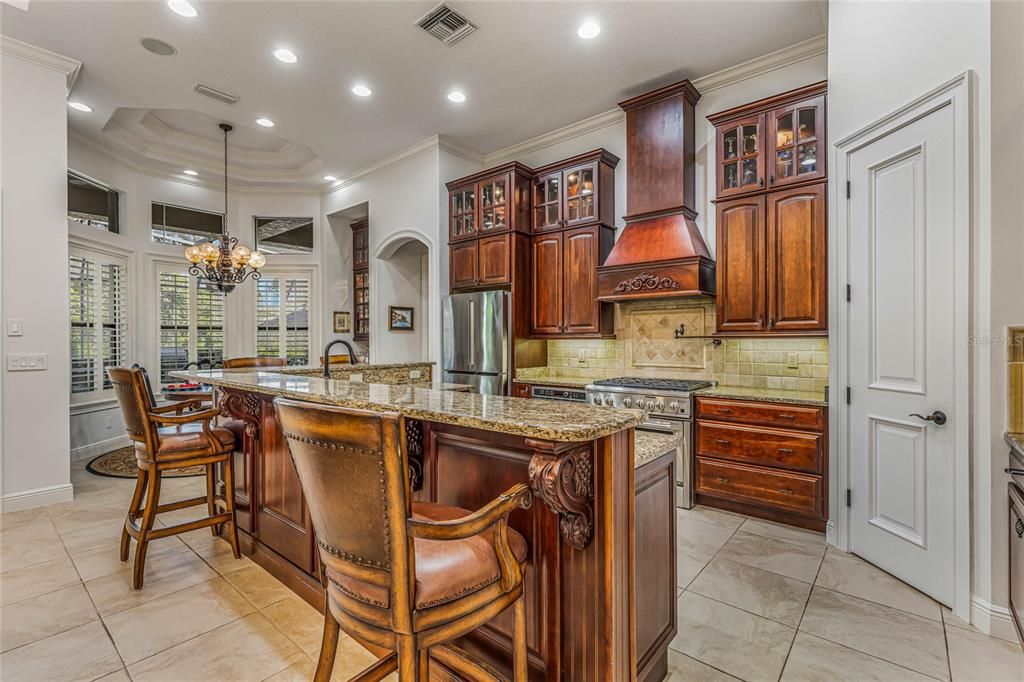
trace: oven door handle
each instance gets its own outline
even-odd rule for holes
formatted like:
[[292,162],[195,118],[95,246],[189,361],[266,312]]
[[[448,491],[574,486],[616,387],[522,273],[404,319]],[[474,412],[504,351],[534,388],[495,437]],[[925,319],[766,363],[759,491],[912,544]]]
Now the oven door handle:
[[677,429],[684,432],[687,421],[683,420],[675,422],[661,420],[649,419],[640,424],[637,428],[641,430],[656,431],[664,433],[676,433]]

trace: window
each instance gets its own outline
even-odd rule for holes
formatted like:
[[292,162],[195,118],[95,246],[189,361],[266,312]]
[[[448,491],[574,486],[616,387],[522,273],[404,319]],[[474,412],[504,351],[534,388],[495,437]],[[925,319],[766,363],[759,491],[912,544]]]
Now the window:
[[213,367],[218,367],[223,357],[225,340],[224,321],[224,295],[208,284],[183,272],[163,271],[158,275],[159,319],[159,363],[161,384],[175,383],[169,372],[183,370],[191,362],[209,363]]
[[311,330],[309,325],[311,305],[311,281],[309,275],[280,273],[280,274],[265,273],[257,283],[256,290],[256,349],[259,356],[286,358],[289,365],[305,365],[310,363]]
[[76,403],[110,396],[103,393],[113,388],[105,371],[107,367],[123,365],[127,356],[127,262],[123,259],[71,246],[69,260],[71,394]]
[[89,227],[114,233],[119,233],[119,193],[71,172],[67,172],[67,213],[69,221]]
[[223,231],[223,214],[169,205],[153,202],[151,207],[152,217],[152,227],[151,236],[153,242],[178,246],[186,246],[219,238]]
[[290,254],[313,253],[313,218],[289,218],[255,217],[255,224],[257,249],[266,254]]

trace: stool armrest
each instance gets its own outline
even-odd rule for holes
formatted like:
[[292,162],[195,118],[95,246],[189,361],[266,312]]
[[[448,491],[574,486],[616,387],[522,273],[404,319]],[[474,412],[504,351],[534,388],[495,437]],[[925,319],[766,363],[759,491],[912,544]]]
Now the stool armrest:
[[178,424],[184,424],[201,421],[209,422],[213,418],[221,415],[220,408],[212,408],[203,411],[180,415],[171,416],[158,413],[153,410],[149,412],[148,417],[150,421],[162,424],[167,424],[171,425]]
[[443,541],[466,539],[480,534],[497,523],[517,508],[529,508],[532,502],[532,495],[527,484],[516,484],[482,508],[461,518],[445,521],[427,521],[413,518],[408,520],[409,533],[414,537]]
[[203,401],[198,399],[181,401],[158,407],[153,407],[148,411],[152,414],[165,414],[171,412],[180,415],[186,408],[191,409],[197,409],[203,406]]

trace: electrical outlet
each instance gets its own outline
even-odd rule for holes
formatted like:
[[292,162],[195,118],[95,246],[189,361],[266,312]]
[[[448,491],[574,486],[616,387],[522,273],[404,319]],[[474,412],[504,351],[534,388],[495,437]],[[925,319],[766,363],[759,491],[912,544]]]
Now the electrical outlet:
[[410,370],[409,374],[411,379],[417,379],[421,378],[422,374],[421,370]]
[[786,364],[789,369],[798,369],[799,365],[799,354],[795,352],[791,352],[786,354]]
[[109,430],[113,428],[113,417],[108,415],[105,419],[105,429]]
[[587,362],[586,349],[578,349],[577,360],[577,364],[580,366],[585,366]]
[[363,382],[363,373],[353,373],[349,375],[349,381],[356,382]]
[[22,319],[8,319],[6,322],[6,327],[7,335],[11,337],[20,336],[24,335],[24,324]]
[[7,355],[7,371],[22,371],[47,370],[47,356],[44,352],[37,354],[11,354]]

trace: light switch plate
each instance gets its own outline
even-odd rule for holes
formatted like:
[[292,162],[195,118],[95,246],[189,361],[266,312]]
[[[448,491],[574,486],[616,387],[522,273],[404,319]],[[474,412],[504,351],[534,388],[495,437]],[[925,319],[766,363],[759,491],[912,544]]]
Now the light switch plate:
[[423,373],[419,370],[410,370],[410,378],[413,379],[417,379],[421,378],[422,374]]
[[358,382],[363,382],[363,373],[353,373],[349,375],[349,381]]
[[6,322],[6,331],[8,336],[22,336],[24,333],[24,324],[22,319],[8,319]]
[[39,353],[41,354],[11,354],[7,355],[7,367],[8,371],[34,371],[47,369],[47,354]]
[[786,354],[786,364],[788,368],[793,369],[798,369],[799,365],[799,354],[795,352],[790,352]]

